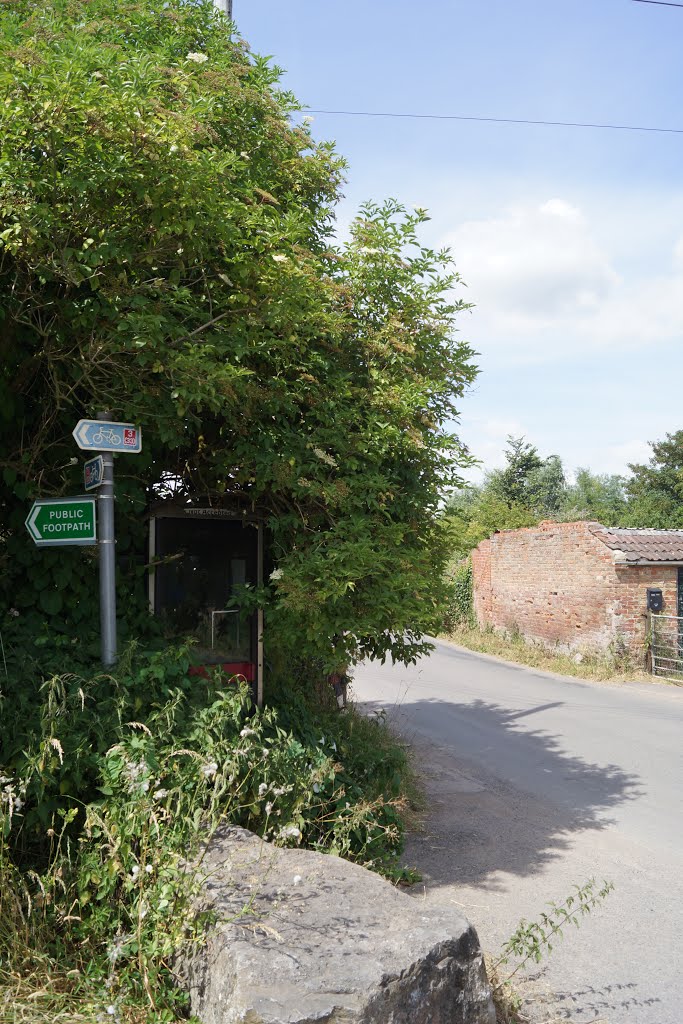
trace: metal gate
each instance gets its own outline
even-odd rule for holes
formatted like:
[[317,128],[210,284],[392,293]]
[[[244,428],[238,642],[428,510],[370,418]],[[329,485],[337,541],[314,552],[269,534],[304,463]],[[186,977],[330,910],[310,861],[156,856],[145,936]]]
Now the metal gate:
[[652,613],[651,618],[651,658],[653,675],[665,678],[683,685],[683,616],[676,616]]

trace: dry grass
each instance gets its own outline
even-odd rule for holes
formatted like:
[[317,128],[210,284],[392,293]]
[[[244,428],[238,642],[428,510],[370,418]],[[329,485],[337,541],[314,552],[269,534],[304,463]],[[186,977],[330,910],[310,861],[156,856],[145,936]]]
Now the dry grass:
[[489,629],[483,630],[475,626],[459,625],[444,638],[468,649],[541,670],[580,679],[608,682],[622,682],[627,681],[652,682],[653,677],[635,664],[628,656],[607,651],[582,653],[580,660],[575,656],[551,649],[528,640],[518,633],[501,634]]
[[19,965],[10,970],[0,969],[0,1024],[74,1024],[92,1024],[96,1017],[97,1008],[88,1005],[79,990],[78,979],[73,976],[73,972],[60,971],[47,957],[42,957],[34,952],[31,964]]
[[485,961],[487,974],[492,992],[496,1014],[496,1024],[529,1024],[528,1018],[521,1013],[522,999],[518,991],[507,981],[501,976],[493,958],[486,954]]
[[[523,976],[508,980],[492,955],[485,954],[485,962],[488,976],[491,987],[496,1015],[496,1024],[567,1024],[566,1012],[553,1009],[557,1004],[552,991],[536,984],[534,980]],[[608,1020],[601,1015],[590,1020],[586,1024],[608,1024]]]

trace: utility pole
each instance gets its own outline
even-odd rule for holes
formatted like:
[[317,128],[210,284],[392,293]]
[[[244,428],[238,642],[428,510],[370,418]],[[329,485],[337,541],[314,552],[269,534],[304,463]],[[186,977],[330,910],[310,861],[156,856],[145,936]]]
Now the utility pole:
[[214,5],[226,15],[229,20],[232,20],[232,0],[214,0]]

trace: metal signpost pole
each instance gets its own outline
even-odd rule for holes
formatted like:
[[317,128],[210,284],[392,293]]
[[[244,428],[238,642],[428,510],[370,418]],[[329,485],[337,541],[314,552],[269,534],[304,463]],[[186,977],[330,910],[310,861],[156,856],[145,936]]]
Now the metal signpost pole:
[[[100,590],[101,658],[103,665],[107,667],[115,664],[117,655],[116,616],[114,498],[114,458],[112,452],[102,452],[103,480],[98,492],[99,546]],[[100,415],[102,420],[108,420],[109,414],[103,411]]]
[[[263,608],[259,607],[257,615],[257,707],[263,707],[264,667],[264,644],[263,640],[264,622],[264,615]],[[257,529],[257,586],[262,589],[264,582],[264,523],[259,523]]]
[[[115,664],[117,653],[116,624],[114,501],[114,480],[113,453],[118,452],[133,454],[140,453],[142,448],[142,433],[139,425],[110,421],[108,412],[103,412],[98,420],[80,419],[72,433],[80,449],[88,451],[99,451],[102,455],[88,461],[84,468],[84,482],[87,490],[99,487],[98,500],[99,538],[101,650],[103,665],[108,666]],[[27,527],[37,541],[35,534],[40,532],[38,521],[39,512],[31,512]],[[58,528],[52,523],[53,532]],[[72,525],[72,532],[79,528]]]

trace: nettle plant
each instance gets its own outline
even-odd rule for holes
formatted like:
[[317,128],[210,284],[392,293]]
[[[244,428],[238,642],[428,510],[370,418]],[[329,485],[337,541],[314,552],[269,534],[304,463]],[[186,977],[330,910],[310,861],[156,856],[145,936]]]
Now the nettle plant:
[[593,876],[580,885],[574,884],[572,892],[561,903],[549,902],[546,910],[534,921],[521,920],[518,926],[504,945],[499,955],[488,959],[487,967],[492,986],[498,1020],[503,1024],[522,1024],[527,1019],[518,1015],[522,1005],[521,997],[514,987],[513,978],[530,963],[539,963],[544,956],[549,956],[557,942],[563,938],[569,926],[579,928],[583,919],[595,909],[599,907],[614,889],[614,883],[605,879],[601,884]]

